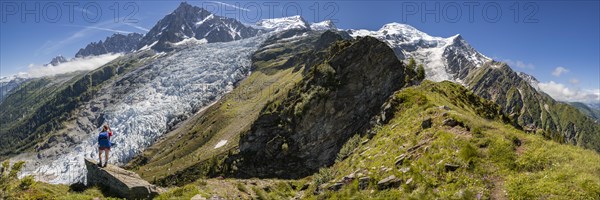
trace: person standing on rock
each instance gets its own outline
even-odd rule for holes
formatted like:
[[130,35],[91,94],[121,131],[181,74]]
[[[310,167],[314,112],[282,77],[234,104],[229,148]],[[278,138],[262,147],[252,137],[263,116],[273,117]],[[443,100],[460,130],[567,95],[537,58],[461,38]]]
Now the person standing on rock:
[[[104,125],[98,137],[99,153],[99,160],[98,165],[101,167],[106,167],[108,161],[110,149],[112,145],[111,141],[110,143],[110,137],[114,134],[107,123],[106,125]],[[103,166],[102,164],[102,152],[106,153],[105,154],[105,161]]]

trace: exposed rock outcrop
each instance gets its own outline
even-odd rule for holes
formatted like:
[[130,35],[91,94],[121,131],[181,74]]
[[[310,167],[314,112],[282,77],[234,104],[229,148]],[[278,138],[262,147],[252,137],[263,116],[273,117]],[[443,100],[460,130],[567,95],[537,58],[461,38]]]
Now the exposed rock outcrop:
[[290,178],[299,177],[311,174],[321,167],[333,163],[334,159],[342,145],[354,134],[363,132],[370,127],[369,122],[371,118],[381,112],[381,107],[387,98],[395,91],[406,85],[406,76],[410,77],[415,73],[406,68],[394,55],[393,51],[384,43],[372,37],[366,37],[351,41],[342,41],[330,47],[330,51],[324,62],[316,64],[307,69],[305,78],[291,90],[287,97],[278,102],[274,102],[265,108],[250,130],[240,138],[240,149],[245,167],[237,167],[244,170],[240,176],[276,177]]
[[100,168],[95,161],[89,159],[85,159],[85,163],[87,170],[87,186],[95,185],[99,186],[112,195],[123,198],[132,199],[151,199],[159,194],[162,190],[161,188],[157,187],[142,179],[136,173],[122,169],[112,165],[108,165],[104,168]]

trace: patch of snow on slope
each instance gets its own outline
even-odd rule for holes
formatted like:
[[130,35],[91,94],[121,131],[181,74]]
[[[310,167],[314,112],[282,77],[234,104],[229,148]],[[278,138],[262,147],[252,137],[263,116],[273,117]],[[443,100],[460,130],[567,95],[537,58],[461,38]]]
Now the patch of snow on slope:
[[[168,131],[168,124],[178,120],[183,116],[190,116],[200,109],[217,100],[232,89],[232,85],[247,75],[251,65],[250,56],[267,37],[264,35],[256,37],[224,43],[212,43],[183,49],[172,54],[168,54],[123,76],[124,80],[136,85],[135,87],[127,87],[114,83],[103,88],[101,92],[112,93],[104,102],[96,102],[108,105],[103,111],[115,134],[110,140],[119,144],[111,149],[109,163],[114,164],[124,164],[153,143],[157,139]],[[39,162],[32,174],[43,177],[45,182],[56,183],[74,183],[80,181],[85,181],[85,168],[83,157],[98,160],[97,143],[97,132],[83,133],[85,140],[55,159]],[[122,95],[116,91],[126,90]],[[106,101],[115,101],[111,103]]]
[[171,44],[174,46],[179,46],[187,44],[194,44],[196,45],[209,43],[208,42],[205,38],[203,38],[199,40],[195,38],[185,38],[187,39],[182,39],[184,40]]
[[226,140],[221,140],[215,145],[214,149],[220,148],[221,147],[225,145],[228,141]]

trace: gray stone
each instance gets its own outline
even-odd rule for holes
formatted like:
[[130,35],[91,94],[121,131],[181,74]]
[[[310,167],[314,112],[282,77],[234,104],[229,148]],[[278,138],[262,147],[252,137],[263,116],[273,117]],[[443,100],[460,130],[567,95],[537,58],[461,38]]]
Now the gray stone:
[[402,154],[396,158],[395,165],[398,166],[402,165],[404,161],[407,157],[405,154]]
[[390,176],[384,179],[380,180],[377,184],[379,190],[383,190],[386,189],[400,186],[401,182],[401,180],[395,176],[394,175],[390,175]]
[[206,200],[206,198],[201,196],[202,195],[198,194],[194,196],[189,200]]
[[340,190],[343,186],[344,184],[340,182],[337,182],[333,184],[329,186],[328,185],[328,190],[332,191],[336,191]]
[[352,182],[355,178],[355,175],[356,174],[352,173],[348,175],[343,177],[342,180],[342,181],[344,184],[348,184]]
[[412,178],[408,178],[410,179],[406,180],[405,184],[408,185],[412,183],[413,179]]
[[359,177],[358,184],[358,188],[361,190],[363,190],[367,188],[371,179],[369,178],[371,177],[361,177],[360,179]]
[[431,128],[432,124],[432,120],[433,119],[429,118],[427,119],[423,121],[422,121],[421,125],[422,129],[426,129]]
[[453,127],[458,125],[458,122],[455,120],[451,118],[450,118],[448,119],[447,119],[443,121],[443,125]]
[[447,164],[444,165],[445,170],[448,171],[454,171],[458,169],[459,168],[461,167],[459,165],[447,163]]
[[104,189],[112,195],[123,198],[132,199],[151,199],[164,190],[147,182],[135,173],[112,165],[108,165],[104,168],[100,168],[95,161],[86,158],[85,163],[87,170],[87,186],[98,186]]

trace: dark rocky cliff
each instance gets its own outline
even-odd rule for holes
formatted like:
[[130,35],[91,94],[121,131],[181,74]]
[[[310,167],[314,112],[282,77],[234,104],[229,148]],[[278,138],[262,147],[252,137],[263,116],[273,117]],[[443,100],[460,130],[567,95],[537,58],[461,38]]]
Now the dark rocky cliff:
[[321,167],[332,164],[340,148],[352,135],[365,131],[369,126],[370,119],[380,112],[382,104],[395,91],[406,85],[406,76],[413,77],[415,72],[409,70],[394,56],[394,52],[384,43],[372,37],[366,37],[350,41],[341,41],[330,47],[330,52],[324,62],[316,64],[307,69],[305,78],[291,90],[287,97],[280,101],[272,102],[265,107],[249,132],[243,134],[240,140],[240,150],[242,155],[240,176],[273,177],[290,178],[308,175]]

